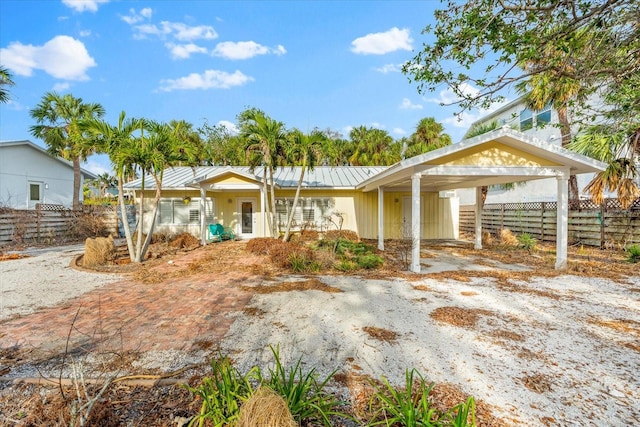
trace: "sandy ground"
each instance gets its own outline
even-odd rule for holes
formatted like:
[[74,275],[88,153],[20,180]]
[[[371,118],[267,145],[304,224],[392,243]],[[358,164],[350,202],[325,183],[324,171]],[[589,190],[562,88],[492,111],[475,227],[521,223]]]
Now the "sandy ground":
[[[515,288],[501,290],[492,278],[475,278],[469,283],[428,279],[412,282],[401,280],[362,280],[354,277],[327,277],[321,281],[343,291],[337,294],[318,291],[266,293],[254,296],[251,303],[254,315],[239,315],[222,346],[244,370],[253,365],[269,366],[273,358],[266,342],[279,346],[281,355],[303,355],[303,360],[324,374],[346,365],[356,372],[378,378],[383,374],[392,384],[403,385],[405,369],[416,368],[430,381],[456,384],[464,391],[494,406],[494,414],[518,426],[633,426],[640,424],[640,277],[633,278],[626,285],[604,279],[564,276],[553,278],[533,278],[529,283],[518,283]],[[441,308],[457,308],[478,314],[477,324],[460,327],[431,318],[431,314]],[[454,268],[462,262],[467,269],[484,269],[488,267],[441,254],[438,260],[428,259],[433,272]],[[381,328],[398,334],[394,342],[381,341],[366,333],[365,327]]]
[[121,280],[121,276],[110,274],[103,274],[77,271],[69,266],[75,256],[84,253],[84,245],[78,245],[41,249],[35,249],[19,252],[27,256],[19,259],[7,261],[0,261],[0,321],[16,315],[25,315],[33,312],[42,307],[52,306],[106,284]]
[[[605,279],[566,275],[552,278],[536,278],[504,287],[489,277],[474,278],[469,282],[425,278],[417,281],[395,280],[365,280],[357,277],[335,276],[318,277],[322,282],[343,292],[325,292],[317,290],[256,293],[250,303],[250,309],[236,314],[234,324],[222,343],[222,351],[232,356],[238,368],[243,372],[255,365],[269,368],[274,360],[269,345],[279,346],[283,361],[288,364],[301,357],[305,365],[325,375],[337,368],[378,378],[385,375],[393,384],[402,385],[406,368],[417,368],[429,381],[451,383],[493,407],[494,414],[516,426],[640,426],[640,275],[622,284]],[[56,252],[35,253],[33,257],[0,262],[1,302],[0,320],[15,314],[26,314],[41,306],[54,305],[81,293],[117,280],[119,276],[79,272],[69,267],[69,261],[83,248],[73,247]],[[506,269],[523,270],[522,266],[490,265],[456,256],[455,252],[425,259],[428,271]],[[444,322],[436,314],[440,310],[448,310],[475,321],[455,324]],[[382,341],[367,333],[367,326],[396,333],[394,340]],[[277,286],[285,281],[306,281],[310,278],[288,276],[262,282],[260,287]]]

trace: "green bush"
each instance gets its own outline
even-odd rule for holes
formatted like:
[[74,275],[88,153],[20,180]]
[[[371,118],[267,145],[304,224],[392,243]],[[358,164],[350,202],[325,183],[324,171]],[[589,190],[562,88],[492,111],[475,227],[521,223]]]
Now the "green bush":
[[636,244],[626,247],[625,251],[628,253],[627,261],[632,263],[636,263],[640,262],[640,245]]
[[531,234],[527,233],[523,233],[518,237],[519,247],[523,248],[530,252],[531,252],[535,251],[537,243],[537,241]]
[[265,384],[284,398],[293,417],[298,423],[307,422],[319,422],[326,426],[331,426],[330,415],[345,416],[336,410],[340,404],[333,396],[325,391],[326,384],[334,377],[336,371],[332,372],[322,381],[318,383],[315,367],[304,374],[302,367],[302,358],[299,358],[294,366],[287,369],[282,365],[278,348],[271,347],[275,363],[273,368],[269,368],[269,379],[261,378],[260,383]]
[[405,371],[405,387],[401,389],[394,388],[384,377],[382,385],[373,384],[375,391],[370,402],[370,407],[375,410],[373,418],[369,424],[371,426],[384,425],[388,427],[397,426],[416,427],[420,426],[429,427],[475,427],[475,400],[471,397],[465,402],[457,405],[445,412],[440,411],[433,407],[429,398],[433,385],[427,385],[423,376],[413,369]]
[[383,258],[378,255],[374,254],[364,254],[366,255],[359,256],[356,260],[358,267],[366,269],[371,269],[376,268],[384,263]]
[[201,398],[202,404],[199,414],[190,421],[189,426],[205,426],[208,420],[215,426],[220,427],[225,426],[229,423],[238,419],[240,406],[253,394],[251,381],[259,378],[259,371],[255,369],[250,370],[246,375],[242,375],[231,363],[228,357],[212,360],[212,376],[204,378],[198,387],[184,386],[190,391]]
[[303,251],[301,252],[294,252],[289,255],[289,265],[292,271],[296,273],[305,273],[319,270],[320,266],[313,258],[308,256],[312,253],[308,251]]

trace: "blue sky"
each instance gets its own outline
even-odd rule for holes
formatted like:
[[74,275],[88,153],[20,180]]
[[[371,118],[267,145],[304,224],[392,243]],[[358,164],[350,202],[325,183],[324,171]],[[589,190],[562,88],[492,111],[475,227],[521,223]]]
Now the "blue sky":
[[[12,100],[7,104],[0,104],[0,140],[29,139],[43,146],[27,132],[33,121],[28,114],[47,91],[70,93],[86,102],[98,102],[106,108],[106,120],[114,123],[122,110],[130,117],[143,117],[160,121],[185,119],[198,127],[204,123],[234,125],[238,113],[249,107],[258,107],[287,126],[308,130],[315,127],[340,131],[346,138],[351,127],[363,125],[385,129],[395,138],[411,134],[422,117],[434,117],[443,124],[454,141],[458,141],[479,114],[475,112],[464,113],[459,121],[454,115],[459,108],[439,106],[440,102],[450,102],[454,97],[444,89],[421,96],[400,70],[402,64],[413,57],[427,39],[420,31],[433,21],[433,11],[444,6],[439,1],[257,1],[217,1],[1,0],[0,5],[0,63],[12,72],[16,85],[10,89]],[[92,156],[83,167],[97,173],[111,170],[106,156]]]

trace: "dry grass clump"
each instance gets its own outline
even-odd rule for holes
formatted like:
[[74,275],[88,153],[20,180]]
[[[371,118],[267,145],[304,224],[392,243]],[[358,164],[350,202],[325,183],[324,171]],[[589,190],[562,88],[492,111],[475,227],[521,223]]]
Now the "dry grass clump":
[[489,310],[475,309],[469,309],[458,307],[448,306],[450,307],[440,307],[434,310],[430,313],[430,317],[438,321],[469,329],[476,327],[481,315],[488,315],[492,314]]
[[200,245],[200,241],[194,236],[188,233],[183,233],[173,238],[169,243],[169,245],[174,248],[191,248],[196,247]]
[[268,250],[268,254],[272,263],[280,268],[291,268],[292,257],[298,258],[307,262],[312,262],[314,259],[314,251],[298,243],[286,242],[279,240],[275,240],[275,242]]
[[268,387],[258,387],[258,389],[241,407],[239,413],[239,418],[234,427],[295,427],[298,425],[295,421],[290,411],[284,398]]
[[83,259],[83,266],[91,267],[98,265],[102,265],[113,259],[115,252],[115,247],[113,237],[111,236],[104,238],[106,237],[87,238],[85,242],[85,251]]
[[249,252],[258,255],[268,255],[270,248],[275,245],[281,240],[273,238],[255,238],[248,241],[245,248]]
[[291,235],[290,241],[295,242],[313,242],[318,241],[320,236],[318,230],[307,229],[303,229],[298,233]]
[[494,244],[494,239],[490,232],[486,231],[484,231],[482,232],[481,241],[482,245],[486,245],[489,246]]
[[519,242],[516,236],[514,236],[510,229],[502,229],[500,232],[500,244],[504,246],[518,246]]
[[71,234],[79,238],[98,237],[106,237],[108,233],[104,218],[93,213],[80,213],[82,214],[77,214],[71,226]]
[[336,240],[341,239],[356,242],[360,241],[358,234],[354,231],[350,230],[329,230],[324,233],[324,240]]

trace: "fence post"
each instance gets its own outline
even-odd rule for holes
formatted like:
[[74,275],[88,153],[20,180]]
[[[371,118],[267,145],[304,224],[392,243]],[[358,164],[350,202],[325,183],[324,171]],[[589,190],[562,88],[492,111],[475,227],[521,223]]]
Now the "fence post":
[[36,206],[36,238],[39,243],[40,239],[40,235],[41,221],[40,221],[42,210],[42,206],[39,202]]
[[546,202],[542,202],[541,205],[541,210],[540,225],[541,229],[540,234],[540,239],[543,244],[544,241],[544,232],[545,234],[544,225],[545,203]]
[[601,204],[600,209],[600,233],[601,237],[600,248],[604,250],[605,244],[605,224],[606,206],[607,200],[608,199],[604,198]]
[[505,204],[503,203],[501,203],[501,222],[500,231],[504,230],[504,220]]

